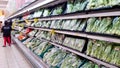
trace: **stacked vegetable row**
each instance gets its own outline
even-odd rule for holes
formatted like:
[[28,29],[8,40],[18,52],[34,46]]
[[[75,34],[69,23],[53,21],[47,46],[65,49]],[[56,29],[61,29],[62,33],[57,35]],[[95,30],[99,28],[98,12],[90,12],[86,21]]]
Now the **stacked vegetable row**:
[[44,62],[45,62],[52,68],[56,67],[59,68],[68,68],[66,67],[71,68],[84,68],[88,67],[93,68],[97,67],[98,68],[99,66],[89,61],[89,62],[86,60],[74,54],[67,52],[66,51],[61,49],[57,47],[55,47],[51,44],[48,42],[42,41],[37,38],[34,38],[28,42],[26,42],[27,44],[25,45],[29,48],[37,55],[41,58],[42,58]]
[[[84,46],[83,46],[85,42],[84,40],[65,36],[61,34],[53,34],[50,32],[37,30],[33,30],[29,32],[28,35],[31,36],[36,36],[36,38],[29,38],[25,37],[28,38],[24,41],[22,42],[36,54],[43,58],[44,58],[44,54],[49,51],[49,49],[53,48],[53,45],[49,44],[51,43],[41,41],[40,38],[44,38],[58,43],[62,44],[66,46],[77,50],[81,52]],[[109,43],[108,45],[110,45],[110,47],[106,45],[108,44],[106,43],[108,42],[103,42],[103,44],[99,45],[98,43],[98,47],[96,42],[96,44],[92,43],[90,47],[90,44],[91,40],[88,45],[87,52],[86,51],[87,55],[93,56],[91,57],[95,57],[104,61],[109,62],[113,64],[115,64],[119,66],[119,60],[116,60],[119,55],[118,51],[117,53],[118,50],[119,52],[119,48],[117,47],[113,47],[112,43]],[[96,21],[97,19],[101,19],[99,18],[90,18],[89,20],[88,18],[87,24],[88,22],[91,23],[91,21]],[[93,64],[93,62],[91,66],[91,62],[87,62],[86,63],[85,65],[86,67],[87,63],[89,63],[91,67],[93,66],[97,66]],[[107,19],[111,19],[109,18],[100,18],[104,20]],[[51,65],[53,63],[51,62],[52,63],[47,62],[47,59],[46,62],[47,63]],[[24,29],[20,32],[23,32],[27,29]],[[117,17],[118,20],[115,21],[117,21],[120,19]],[[107,57],[110,55],[111,55],[111,57]],[[59,65],[58,63],[58,67],[60,67]],[[103,45],[106,47],[101,46]],[[111,49],[108,48],[112,47],[111,48]],[[99,51],[99,52],[96,51],[100,50]],[[103,55],[100,54],[103,53]],[[106,50],[109,49],[108,51]],[[117,49],[117,51],[116,51],[115,50]],[[112,50],[113,52],[110,51]],[[35,24],[37,24],[36,22]],[[91,26],[90,24],[89,26]]]
[[86,51],[87,55],[93,56],[91,57],[95,57],[102,60],[110,63],[115,64],[119,66],[120,66],[120,58],[119,60],[120,54],[120,44],[106,42],[102,41],[94,40],[90,40],[88,45],[87,52]]
[[40,10],[36,11],[32,14],[30,14],[27,16],[21,17],[23,18],[18,20],[31,19],[37,17],[44,17],[48,16],[57,15],[71,13],[79,11],[83,11],[93,9],[98,9],[102,8],[111,7],[116,5],[120,5],[120,1],[118,0],[99,0],[101,1],[95,0],[83,0],[85,1],[81,0],[68,0],[68,1],[62,4],[56,5],[54,6],[56,7],[51,6],[53,7],[41,8]]
[[106,17],[102,18],[95,18],[83,19],[69,20],[60,20],[46,21],[40,21],[36,23],[32,23],[32,25],[30,26],[34,27],[49,28],[56,29],[60,29],[61,31],[61,29],[65,30],[80,31],[92,32],[96,33],[109,34],[116,35],[120,35],[120,30],[119,32],[120,27],[119,29],[120,23],[120,17]]

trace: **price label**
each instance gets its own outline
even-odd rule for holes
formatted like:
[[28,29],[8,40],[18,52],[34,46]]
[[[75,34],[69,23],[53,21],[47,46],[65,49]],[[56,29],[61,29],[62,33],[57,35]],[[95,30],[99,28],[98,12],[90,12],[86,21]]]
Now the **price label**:
[[34,20],[34,23],[37,23],[39,21],[36,17]]
[[29,22],[26,18],[25,22],[28,24]]
[[50,33],[50,34],[54,35],[55,34],[55,30],[51,30]]

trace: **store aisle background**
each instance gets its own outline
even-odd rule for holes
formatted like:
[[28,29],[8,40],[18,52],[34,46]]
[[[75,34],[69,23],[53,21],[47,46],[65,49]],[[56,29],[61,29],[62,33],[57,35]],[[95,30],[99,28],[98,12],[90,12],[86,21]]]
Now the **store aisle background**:
[[22,53],[18,50],[14,44],[12,44],[10,48],[10,46],[5,47],[1,47],[3,46],[3,40],[1,36],[0,41],[0,68],[34,68],[32,66],[26,59],[23,55],[24,54],[20,54]]

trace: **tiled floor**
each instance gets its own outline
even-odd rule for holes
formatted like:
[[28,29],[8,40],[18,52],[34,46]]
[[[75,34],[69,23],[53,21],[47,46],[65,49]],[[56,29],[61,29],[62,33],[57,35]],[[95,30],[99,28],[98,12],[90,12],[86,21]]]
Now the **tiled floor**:
[[8,47],[2,47],[3,45],[3,40],[4,39],[0,38],[0,68],[34,68],[32,66],[25,58],[21,53],[19,50],[17,50],[16,46],[12,44],[12,46],[11,47],[7,46]]

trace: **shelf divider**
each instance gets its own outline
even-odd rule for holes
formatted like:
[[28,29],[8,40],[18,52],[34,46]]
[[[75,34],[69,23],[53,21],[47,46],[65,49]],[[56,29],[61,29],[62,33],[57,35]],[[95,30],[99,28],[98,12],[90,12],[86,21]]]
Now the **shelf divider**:
[[[95,34],[89,34],[85,32],[76,32],[72,31],[58,30],[54,29],[56,33],[59,33],[69,35],[75,36],[88,38],[91,39],[101,40],[110,42],[119,43],[120,43],[120,38],[116,37],[118,36],[114,37],[108,36],[104,36],[104,34],[97,35]],[[44,31],[52,31],[52,29],[45,28],[41,28],[31,27],[27,27],[29,28],[36,29]]]

